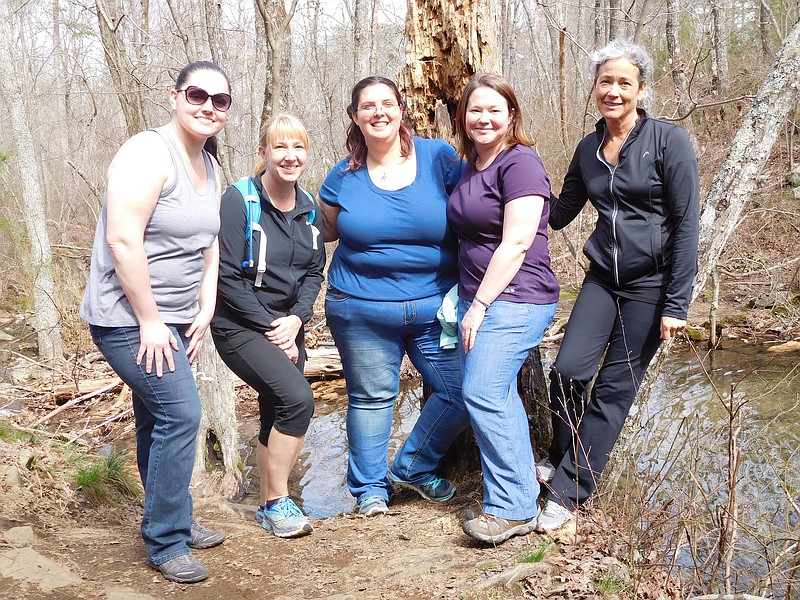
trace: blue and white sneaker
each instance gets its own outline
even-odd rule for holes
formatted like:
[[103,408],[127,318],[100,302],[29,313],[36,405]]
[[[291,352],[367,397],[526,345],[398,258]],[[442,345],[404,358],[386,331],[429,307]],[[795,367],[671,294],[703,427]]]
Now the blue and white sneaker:
[[260,522],[264,529],[273,533],[278,537],[287,538],[300,537],[309,534],[314,530],[310,520],[289,497],[281,497],[268,510],[265,505],[258,508],[255,519]]

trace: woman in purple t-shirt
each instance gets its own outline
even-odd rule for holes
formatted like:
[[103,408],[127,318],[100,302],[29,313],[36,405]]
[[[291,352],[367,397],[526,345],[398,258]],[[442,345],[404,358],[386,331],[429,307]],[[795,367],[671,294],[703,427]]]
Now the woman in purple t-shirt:
[[539,344],[555,313],[559,287],[550,266],[547,238],[550,186],[548,176],[524,129],[520,104],[510,84],[500,76],[485,74],[474,77],[463,92],[456,113],[456,132],[460,154],[469,162],[448,203],[447,217],[459,240],[459,317],[461,337],[460,351],[463,379],[463,395],[480,451],[483,471],[484,496],[481,515],[464,523],[463,530],[474,539],[495,544],[535,530],[539,491],[525,410],[517,390],[517,374],[530,350]]

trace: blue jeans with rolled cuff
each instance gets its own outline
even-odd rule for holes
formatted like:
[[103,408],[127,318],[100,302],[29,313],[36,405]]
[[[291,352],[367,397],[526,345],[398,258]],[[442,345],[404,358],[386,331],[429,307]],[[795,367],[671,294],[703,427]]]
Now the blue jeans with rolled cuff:
[[140,342],[139,327],[92,328],[93,341],[114,370],[131,389],[136,428],[137,463],[145,494],[141,531],[149,562],[155,566],[192,551],[189,547],[192,509],[192,500],[189,491],[195,456],[195,441],[201,417],[200,398],[184,346],[186,326],[169,326],[179,343],[179,350],[173,352],[175,371],[170,371],[165,362],[163,375],[157,378],[154,366],[150,374],[146,373],[144,359],[139,366],[135,363]]
[[355,298],[329,286],[325,302],[327,322],[341,357],[349,398],[346,423],[349,453],[347,482],[350,493],[358,500],[374,495],[388,500],[392,487],[387,477],[388,449],[392,432],[394,403],[399,393],[401,360],[406,353],[423,378],[434,390],[426,401],[414,427],[394,458],[391,469],[396,478],[416,484],[428,483],[435,476],[440,461],[453,441],[470,423],[462,400],[460,372],[457,349],[444,350],[440,346],[441,327],[436,316],[445,294],[409,301],[377,301]]
[[[463,371],[463,396],[480,452],[483,475],[483,511],[488,514],[510,520],[527,520],[538,515],[537,501],[539,490],[526,412],[517,388],[517,375],[530,351],[540,343],[547,327],[555,316],[556,304],[542,305],[496,301],[490,305],[478,330],[473,348],[465,354],[461,343],[459,349]],[[460,324],[471,303],[460,298],[458,315]]]

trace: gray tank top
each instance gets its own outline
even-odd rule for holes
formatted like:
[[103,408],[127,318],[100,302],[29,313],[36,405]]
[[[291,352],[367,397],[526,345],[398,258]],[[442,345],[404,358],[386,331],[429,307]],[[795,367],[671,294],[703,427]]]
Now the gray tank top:
[[[220,227],[219,210],[216,194],[216,177],[210,156],[204,152],[207,179],[204,193],[200,194],[194,189],[185,167],[176,134],[172,125],[168,124],[152,130],[164,140],[172,160],[175,176],[174,184],[160,195],[144,233],[144,249],[147,256],[151,287],[162,321],[167,324],[186,324],[191,322],[198,311],[198,294],[204,267],[203,253],[214,241]],[[107,327],[138,326],[137,320],[117,276],[107,240],[107,199],[104,193],[103,205],[95,233],[88,284],[79,311],[80,316],[93,325]]]

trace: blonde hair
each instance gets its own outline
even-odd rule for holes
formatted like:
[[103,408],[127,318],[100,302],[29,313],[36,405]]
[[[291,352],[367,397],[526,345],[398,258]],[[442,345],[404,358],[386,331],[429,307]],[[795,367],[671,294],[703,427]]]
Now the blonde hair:
[[[308,151],[309,147],[309,139],[307,130],[303,123],[295,116],[289,113],[280,113],[269,118],[261,129],[259,136],[259,148],[268,149],[276,140],[283,139],[298,139],[302,141]],[[260,157],[254,169],[254,176],[259,176],[265,172],[266,166],[265,160]]]

